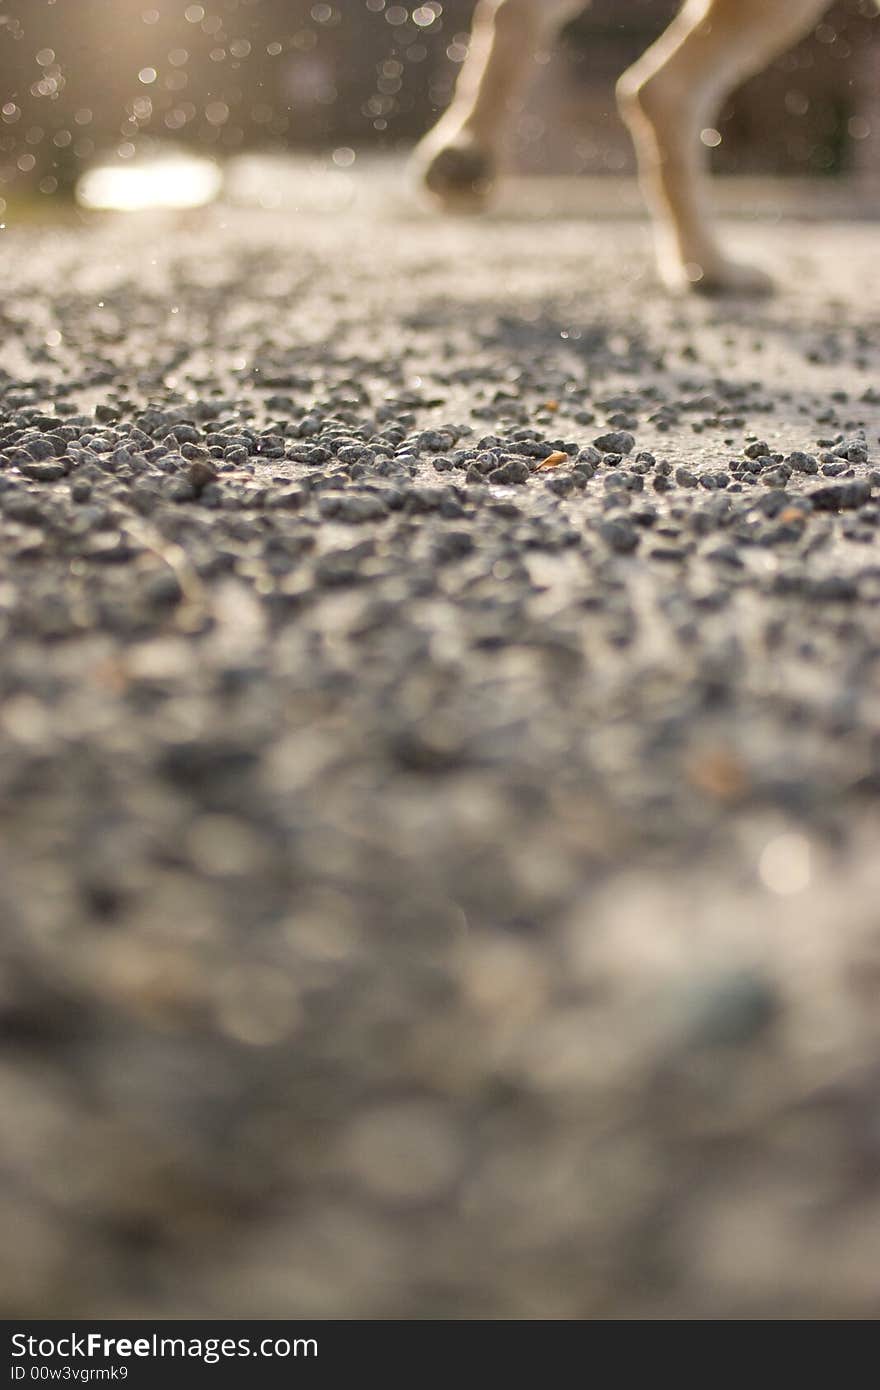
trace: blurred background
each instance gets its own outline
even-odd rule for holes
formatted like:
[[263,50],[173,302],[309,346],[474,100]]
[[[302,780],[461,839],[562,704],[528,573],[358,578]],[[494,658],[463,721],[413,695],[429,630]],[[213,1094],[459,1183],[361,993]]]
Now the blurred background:
[[[65,195],[95,159],[133,160],[170,141],[221,156],[252,149],[317,152],[344,166],[370,151],[395,152],[417,140],[449,102],[467,47],[474,0],[432,0],[416,5],[383,0],[320,0],[77,0],[0,0],[0,194]],[[871,0],[844,0],[830,10],[811,38],[735,95],[719,118],[721,141],[712,158],[721,172],[829,175],[878,172],[880,142],[869,137],[880,127],[880,26]],[[619,174],[632,170],[631,146],[613,108],[614,79],[659,32],[677,7],[675,0],[597,0],[566,31],[557,53],[537,55],[533,88],[512,131],[511,161],[523,172]]]

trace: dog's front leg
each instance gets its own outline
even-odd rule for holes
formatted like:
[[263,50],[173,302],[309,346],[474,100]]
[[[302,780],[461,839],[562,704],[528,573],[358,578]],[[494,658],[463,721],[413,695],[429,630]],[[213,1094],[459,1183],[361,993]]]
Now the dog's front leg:
[[513,103],[525,84],[535,51],[553,37],[561,25],[584,7],[584,0],[481,0],[475,15],[468,56],[459,75],[453,102],[438,124],[418,146],[415,155],[416,170],[431,194],[453,208],[483,205],[495,179],[499,150]]
[[707,292],[762,293],[771,287],[765,272],[727,259],[720,249],[705,203],[704,172],[705,151],[700,133],[710,128],[725,95],[807,32],[829,4],[827,0],[690,0],[662,37],[620,81],[617,89],[621,111],[634,137],[644,191],[655,218],[661,273],[673,287],[689,286]]

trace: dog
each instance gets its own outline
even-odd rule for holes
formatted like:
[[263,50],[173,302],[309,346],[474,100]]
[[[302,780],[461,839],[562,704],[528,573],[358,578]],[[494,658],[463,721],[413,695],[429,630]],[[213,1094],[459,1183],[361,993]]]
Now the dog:
[[[809,32],[829,6],[830,0],[687,0],[666,32],[617,82],[618,106],[635,142],[641,186],[653,219],[660,276],[672,290],[691,289],[707,294],[764,294],[773,287],[769,277],[759,268],[730,259],[721,248],[706,202],[705,155],[700,133],[711,127],[727,93]],[[495,178],[500,147],[511,104],[525,83],[534,51],[545,46],[565,23],[586,7],[584,0],[480,0],[475,16],[471,44],[449,109],[416,149],[416,169],[430,195],[450,209],[484,204]]]

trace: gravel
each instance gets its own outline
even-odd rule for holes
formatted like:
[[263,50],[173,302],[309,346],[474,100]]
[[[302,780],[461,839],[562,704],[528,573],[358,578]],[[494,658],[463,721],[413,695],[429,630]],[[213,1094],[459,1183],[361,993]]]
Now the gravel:
[[875,251],[869,228],[804,228],[795,258],[781,232],[766,233],[795,292],[761,308],[670,303],[653,286],[640,227],[555,223],[535,225],[448,223],[341,212],[325,219],[219,208],[174,222],[115,221],[3,234],[8,282],[0,392],[0,954],[5,1262],[1,1285],[6,1316],[536,1318],[870,1317],[876,1313],[880,1105],[876,816],[880,777],[879,347],[864,293]]

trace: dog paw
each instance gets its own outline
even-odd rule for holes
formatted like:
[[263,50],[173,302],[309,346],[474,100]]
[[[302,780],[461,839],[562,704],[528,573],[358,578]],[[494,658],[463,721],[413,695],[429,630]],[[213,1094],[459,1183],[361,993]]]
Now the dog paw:
[[454,210],[480,210],[487,202],[495,180],[495,161],[493,156],[463,134],[436,147],[416,152],[416,164],[423,185],[432,197],[448,208]]
[[708,297],[733,296],[744,298],[759,298],[771,295],[775,288],[773,278],[758,266],[723,258],[714,258],[702,264],[693,261],[675,266],[665,277],[674,289],[692,292]]

